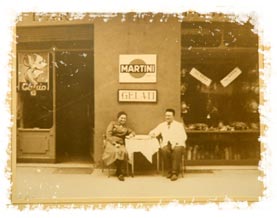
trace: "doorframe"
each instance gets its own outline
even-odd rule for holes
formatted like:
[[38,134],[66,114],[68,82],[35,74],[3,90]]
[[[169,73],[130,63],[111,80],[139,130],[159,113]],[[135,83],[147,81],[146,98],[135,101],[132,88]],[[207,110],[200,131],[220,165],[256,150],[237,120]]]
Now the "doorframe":
[[[94,73],[94,49],[89,48],[85,48],[63,49],[54,47],[52,48],[54,52],[53,57],[53,61],[57,62],[56,61],[56,52],[62,52],[66,51],[71,52],[91,52],[92,54],[93,59],[93,63],[92,67],[93,71],[89,73],[93,73],[93,77],[91,83],[92,87],[90,88],[93,88],[92,93],[94,95]],[[53,96],[54,94],[54,102],[53,106],[55,105],[54,111],[55,123],[55,154],[56,154],[55,159],[57,162],[57,155],[56,132],[56,94],[57,90],[56,73],[56,67],[54,67],[54,72],[53,70],[54,75],[55,75],[53,79],[54,79],[53,85],[55,85],[54,91]],[[91,146],[93,145],[94,147],[94,121],[95,123],[94,116],[94,106],[95,108],[94,97],[93,99],[92,105],[93,109],[93,113],[92,132],[91,144],[89,146],[89,157],[90,155],[91,159],[94,159],[93,154],[91,151]]]

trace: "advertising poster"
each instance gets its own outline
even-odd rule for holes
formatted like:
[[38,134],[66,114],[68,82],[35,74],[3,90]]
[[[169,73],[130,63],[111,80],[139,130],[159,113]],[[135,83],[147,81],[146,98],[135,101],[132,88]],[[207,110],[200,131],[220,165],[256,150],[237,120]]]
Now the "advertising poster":
[[29,52],[27,53],[19,53],[18,56],[18,90],[21,91],[44,91],[49,90],[49,53],[43,52],[36,53],[34,52]]
[[119,58],[119,82],[122,83],[155,83],[156,81],[156,76],[157,72],[156,65],[156,55],[152,54],[142,54],[138,55],[132,54],[134,55],[120,55]]

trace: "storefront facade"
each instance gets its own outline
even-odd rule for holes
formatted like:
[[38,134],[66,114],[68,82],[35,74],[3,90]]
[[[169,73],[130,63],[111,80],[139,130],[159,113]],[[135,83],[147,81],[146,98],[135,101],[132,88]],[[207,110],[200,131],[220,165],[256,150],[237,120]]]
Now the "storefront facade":
[[[237,89],[249,81],[258,91],[245,90],[246,95],[254,95],[255,103],[259,102],[258,50],[258,37],[249,33],[248,26],[242,35],[249,34],[252,41],[245,45],[239,43],[230,48],[224,41],[229,35],[224,35],[224,29],[234,27],[225,27],[230,23],[223,17],[211,18],[212,26],[207,24],[200,16],[189,16],[182,22],[172,16],[164,22],[160,22],[162,15],[147,16],[134,19],[132,14],[125,17],[123,23],[121,15],[113,16],[106,22],[101,18],[92,18],[87,15],[81,20],[70,20],[68,15],[44,15],[28,14],[17,24],[17,86],[14,90],[17,94],[17,160],[21,162],[63,162],[69,159],[92,159],[96,164],[100,161],[103,150],[103,135],[109,122],[116,119],[116,114],[123,109],[128,115],[128,125],[138,134],[146,134],[159,123],[163,121],[165,108],[174,108],[176,112],[176,119],[185,122],[189,136],[188,147],[190,151],[187,156],[192,164],[258,164],[260,147],[258,142],[259,130],[255,125],[260,121],[256,110],[249,117],[254,116],[253,121],[242,120],[253,128],[232,129],[232,133],[215,128],[211,131],[214,126],[209,123],[211,119],[206,117],[212,116],[206,103],[216,101],[215,106],[224,118],[216,120],[216,127],[221,122],[225,126],[233,121],[241,121],[240,117],[230,116],[231,120],[226,118],[234,108],[234,114],[240,114],[240,109],[232,104],[232,96],[238,95]],[[35,63],[39,55],[47,65],[48,80],[40,81],[41,89],[27,88],[28,81],[20,78],[20,72],[29,71],[31,63]],[[237,146],[246,144],[251,155],[246,154]],[[208,128],[196,129],[195,123],[206,123]],[[221,80],[235,69],[239,69],[232,73],[237,75]],[[198,148],[202,148],[202,154],[196,154]],[[216,149],[223,155],[215,156]],[[235,33],[238,39],[241,32]],[[225,107],[218,106],[228,104],[230,105]],[[239,137],[238,142],[232,140]],[[238,161],[244,158],[247,161]],[[201,116],[210,120],[202,119]],[[209,156],[209,152],[214,154]],[[193,74],[192,69],[196,70]]]

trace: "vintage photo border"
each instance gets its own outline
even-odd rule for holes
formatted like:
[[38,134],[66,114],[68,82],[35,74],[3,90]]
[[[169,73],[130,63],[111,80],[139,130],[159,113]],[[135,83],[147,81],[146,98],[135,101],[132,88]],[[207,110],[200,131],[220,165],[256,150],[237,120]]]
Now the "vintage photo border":
[[[15,146],[10,146],[9,144],[8,151],[10,150],[10,155],[11,153],[12,158],[7,166],[6,171],[11,172],[10,176],[12,180],[11,180],[13,184],[16,179],[16,174],[14,174],[15,170],[15,158],[14,156],[16,152],[15,147]],[[263,56],[267,56],[267,54],[266,54],[269,50],[269,48],[265,45],[263,45],[260,49],[259,56],[259,60],[263,63],[271,65],[269,64],[267,60],[263,61]],[[263,140],[262,146],[263,150],[261,152],[263,153],[262,158],[262,165],[260,165],[260,168],[264,170],[268,163],[264,162],[266,157],[264,156],[266,155],[268,151],[264,150],[265,144],[264,146],[264,142],[268,142],[267,140]],[[267,79],[265,75],[260,76],[260,90],[265,90],[267,81],[263,81],[261,78]],[[15,101],[13,101],[11,105],[11,109],[12,113],[10,114],[15,114]],[[265,102],[265,98],[264,96],[260,99],[261,105],[264,105],[264,103],[268,103],[269,98],[268,100],[267,98]],[[262,67],[262,71],[263,73],[267,72],[270,73],[268,66],[264,66]],[[13,73],[16,68],[15,69],[16,64],[14,58],[10,61],[12,61],[12,65]],[[14,87],[16,87],[16,81],[13,76],[11,79],[13,88]],[[264,131],[268,128],[266,127],[265,127],[261,130],[262,136],[265,136]],[[15,134],[15,128],[11,126],[12,130],[12,135]],[[12,144],[14,145],[15,143],[15,138],[11,136],[12,140]],[[263,175],[260,175],[263,177],[267,172],[263,171],[262,170]],[[15,43],[13,43],[13,50],[15,52]],[[15,41],[15,36],[13,33],[13,42]],[[266,110],[260,115],[265,116],[264,112],[268,109],[264,109]],[[11,98],[13,99],[14,94],[12,92]],[[13,123],[15,122],[15,118],[13,115]],[[69,204],[73,201],[69,200],[68,202]],[[54,202],[45,202],[48,203],[56,203]],[[267,120],[261,119],[265,122]],[[259,32],[260,35],[263,32]],[[13,55],[11,56],[15,56],[13,51]],[[103,203],[103,200],[99,202]],[[81,204],[86,202],[80,202]],[[8,125],[10,126],[9,122]],[[261,55],[264,54],[266,55]],[[15,75],[14,73],[12,74]],[[266,183],[265,186],[267,185]]]
[[[72,198],[64,199],[60,200],[56,199],[41,199],[43,200],[28,199],[28,203],[34,203],[32,204],[40,203],[47,204],[56,203],[60,204],[75,203],[81,203],[85,204],[96,203],[118,203],[116,202],[135,204],[140,202],[141,203],[155,204],[159,202],[166,203],[170,203],[173,199],[181,203],[188,202],[198,202],[204,204],[208,202],[213,202],[217,203],[224,202],[226,197],[235,202],[241,201],[256,202],[258,201],[258,198],[251,198],[247,197],[243,198],[237,198],[233,196],[219,197],[216,199],[211,199],[207,197],[186,197],[166,196],[161,199],[154,196],[146,198],[145,197],[137,198],[131,197],[125,198],[119,197],[115,198],[109,197],[111,198],[94,197],[81,199],[77,199],[72,196]],[[182,15],[170,14],[162,14],[145,13],[145,15],[154,20],[156,16],[160,17],[163,16],[167,19],[178,19],[180,23],[182,19]],[[12,137],[12,172],[15,172],[16,162],[16,137]],[[94,19],[98,19],[102,17],[107,17],[111,20],[115,18],[106,14],[95,15],[91,14],[96,17],[91,20],[92,23]],[[16,97],[16,93],[17,92],[12,92],[12,100],[13,110],[12,114],[15,114],[16,104],[14,100]],[[240,19],[232,14],[230,15],[223,15],[228,19],[238,22]],[[23,204],[27,201],[18,200],[12,194],[12,201],[16,204]],[[120,13],[116,15],[121,17],[126,16],[130,16],[137,17],[137,14],[133,13],[122,14]],[[80,13],[77,18],[72,14],[71,17],[73,21],[83,22],[83,19],[79,19]],[[260,91],[260,104],[263,105],[264,101],[263,93]],[[263,137],[265,128],[262,122],[261,124],[261,134]],[[263,56],[261,52],[259,54],[259,60],[263,65]],[[15,125],[12,126],[13,131],[12,135],[16,136],[16,130]],[[11,183],[15,184],[16,179],[16,173],[15,173]],[[263,82],[260,78],[260,83],[261,91],[264,86]],[[261,143],[261,153],[265,151],[263,143]],[[259,50],[264,51],[262,44],[259,44]],[[261,64],[260,69],[260,74],[264,68]],[[15,77],[12,77],[12,81],[14,84]],[[262,176],[263,171],[260,171],[260,176]],[[13,83],[12,90],[14,91],[14,85]],[[14,65],[12,69],[17,69]],[[126,104],[129,102],[119,102]],[[117,98],[118,98],[119,91],[118,89]],[[15,72],[13,72],[13,75],[16,75]],[[138,103],[144,103],[142,102],[135,102]],[[247,17],[251,19],[251,16]],[[86,13],[83,14],[85,17]],[[13,121],[15,124],[16,120]],[[211,14],[206,15],[210,16]],[[12,117],[15,119],[15,116]],[[139,17],[136,19],[140,19]],[[242,23],[244,21],[240,21]]]

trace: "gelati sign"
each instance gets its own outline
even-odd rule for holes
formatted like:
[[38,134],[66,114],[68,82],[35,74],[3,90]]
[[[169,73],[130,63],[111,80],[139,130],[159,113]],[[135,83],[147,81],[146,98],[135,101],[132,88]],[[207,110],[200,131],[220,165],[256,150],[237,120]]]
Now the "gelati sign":
[[17,73],[18,85],[18,90],[21,91],[29,91],[35,95],[36,91],[45,91],[49,90],[49,53],[43,52],[36,53],[32,52],[27,52],[29,53],[18,53],[18,69]]
[[125,89],[123,90],[118,90],[118,101],[121,102],[157,102],[157,90],[129,90]]
[[156,81],[156,55],[154,54],[131,54],[129,55],[120,55],[119,58],[119,82],[122,83],[155,83]]

